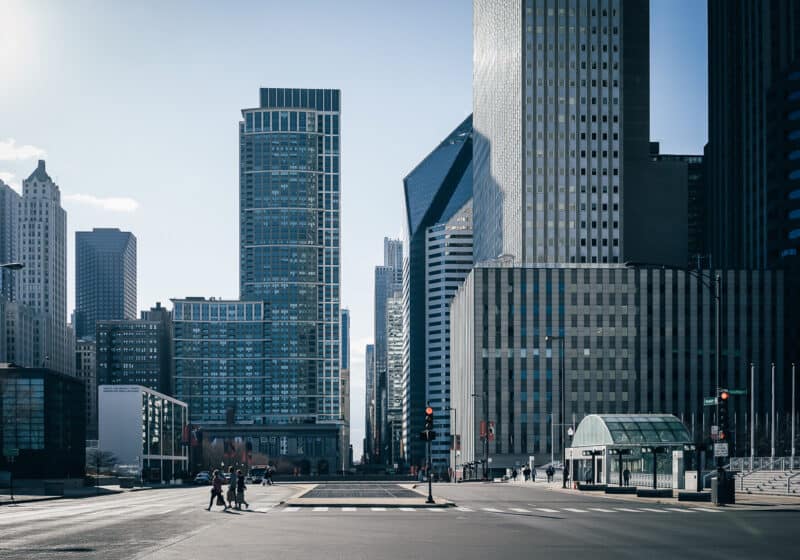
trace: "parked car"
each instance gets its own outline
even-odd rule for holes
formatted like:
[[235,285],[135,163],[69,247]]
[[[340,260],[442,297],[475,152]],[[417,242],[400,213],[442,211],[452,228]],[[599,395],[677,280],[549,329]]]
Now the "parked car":
[[211,484],[211,477],[209,471],[201,471],[195,476],[194,480],[194,484],[199,485],[207,485]]
[[261,466],[251,468],[246,478],[246,482],[252,484],[261,484],[264,478],[266,471],[266,467]]

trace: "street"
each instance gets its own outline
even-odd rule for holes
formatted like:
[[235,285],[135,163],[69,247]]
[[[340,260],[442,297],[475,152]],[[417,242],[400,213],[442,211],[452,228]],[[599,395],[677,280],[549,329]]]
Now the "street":
[[416,507],[288,507],[279,503],[298,492],[294,486],[253,487],[248,491],[249,510],[224,513],[220,507],[208,512],[208,487],[152,490],[76,500],[61,500],[0,507],[0,559],[78,558],[83,559],[216,559],[235,555],[241,558],[444,558],[472,559],[529,557],[533,554],[557,558],[674,558],[680,556],[714,558],[791,557],[796,538],[793,531],[800,519],[800,507],[760,511],[692,505],[652,504],[558,491],[539,486],[466,484],[435,486],[434,494],[454,501],[458,507],[431,509]]

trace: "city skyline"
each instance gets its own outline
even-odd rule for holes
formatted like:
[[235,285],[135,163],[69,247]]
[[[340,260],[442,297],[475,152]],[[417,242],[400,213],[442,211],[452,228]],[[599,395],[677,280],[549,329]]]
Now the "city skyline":
[[[15,59],[0,56],[0,67],[11,84],[0,95],[0,120],[6,125],[0,135],[0,179],[16,188],[35,168],[36,158],[48,159],[48,170],[61,189],[68,216],[68,313],[74,309],[74,231],[109,226],[131,231],[140,241],[138,309],[147,309],[157,301],[206,294],[236,298],[236,124],[239,107],[249,106],[254,87],[312,85],[342,88],[349,128],[342,140],[342,304],[352,311],[352,407],[363,410],[365,344],[372,341],[372,302],[362,294],[372,293],[370,268],[380,262],[383,236],[398,236],[402,219],[402,178],[446,134],[471,111],[471,5],[461,2],[396,6],[344,6],[324,22],[312,20],[318,38],[329,38],[329,28],[358,29],[362,36],[355,46],[338,45],[321,58],[315,47],[296,53],[291,66],[264,67],[258,79],[245,62],[228,71],[229,59],[269,49],[270,42],[292,41],[290,28],[269,37],[239,38],[238,21],[218,23],[213,10],[197,13],[194,31],[177,31],[177,51],[160,61],[144,37],[130,35],[135,23],[150,15],[148,9],[121,6],[115,13],[93,13],[88,3],[78,3],[68,13],[62,5],[5,3],[0,14],[19,24],[0,42]],[[651,8],[651,139],[661,141],[664,153],[701,153],[706,137],[705,3],[653,1]],[[228,50],[207,57],[206,67],[196,63],[205,53],[193,51],[203,33],[237,37]],[[163,22],[152,31],[151,39],[175,31],[174,21],[185,15],[181,5],[160,8]],[[131,57],[138,50],[134,72],[117,83],[112,65],[116,57]],[[355,413],[352,434],[355,457],[360,456],[363,414]],[[108,85],[92,80],[94,90],[83,100],[82,77],[109,75]],[[391,134],[396,138],[389,154],[373,138]],[[301,7],[281,6],[277,17],[290,18],[313,2]],[[63,74],[64,57],[76,58],[74,79]],[[391,100],[395,118],[380,122],[376,117]],[[224,85],[208,86],[206,76],[218,70]],[[356,66],[330,64],[339,57],[360,60]],[[686,39],[676,46],[670,35],[679,29]],[[158,89],[134,84],[132,80],[161,84]],[[85,123],[85,135],[76,143],[74,133]],[[91,40],[106,43],[101,57]],[[320,80],[307,78],[309,69],[310,62]],[[445,27],[451,35],[444,42],[439,31]],[[124,124],[107,131],[108,120]],[[414,124],[399,130],[394,121]],[[447,91],[448,95],[432,96],[430,91]],[[78,40],[88,29],[90,41]],[[201,228],[199,223],[212,223],[217,227]],[[398,29],[415,29],[413,36]]]

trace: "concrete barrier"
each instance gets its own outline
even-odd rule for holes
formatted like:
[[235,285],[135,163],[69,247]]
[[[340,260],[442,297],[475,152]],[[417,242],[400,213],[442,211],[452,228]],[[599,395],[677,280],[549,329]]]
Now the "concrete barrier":
[[610,494],[636,494],[638,489],[634,486],[609,486],[605,489],[605,493]]
[[606,491],[608,485],[602,484],[592,484],[578,483],[578,489],[582,491]]
[[636,493],[637,497],[650,498],[673,498],[673,489],[637,489]]
[[678,501],[693,502],[711,502],[711,494],[706,492],[692,492],[687,491],[683,492],[678,492]]

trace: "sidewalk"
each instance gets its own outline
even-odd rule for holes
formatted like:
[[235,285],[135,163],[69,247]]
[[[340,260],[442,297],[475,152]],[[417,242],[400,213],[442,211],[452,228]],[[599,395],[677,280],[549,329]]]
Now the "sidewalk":
[[[609,494],[599,491],[582,491],[570,488],[562,489],[560,480],[549,483],[543,481],[531,482],[509,480],[507,483],[522,486],[545,488],[552,491],[565,492],[575,495],[583,494],[590,496],[650,504],[678,505],[692,507],[717,507],[707,502],[690,502],[678,501],[677,496],[678,490],[673,490],[674,498],[643,498],[630,494]],[[744,510],[775,509],[779,510],[788,509],[800,509],[800,496],[786,496],[751,494],[736,492],[736,504],[723,506],[726,508]]]
[[76,499],[104,495],[118,494],[126,492],[133,492],[160,488],[157,486],[149,486],[129,488],[121,488],[118,484],[98,487],[86,487],[75,489],[65,489],[64,495],[46,495],[43,493],[30,493],[30,489],[20,488],[21,493],[14,492],[14,501],[12,502],[6,488],[4,493],[0,495],[0,506],[65,499]]

